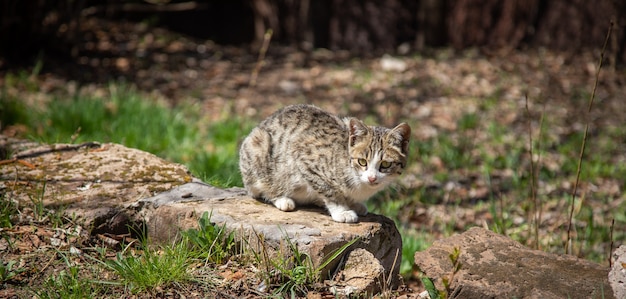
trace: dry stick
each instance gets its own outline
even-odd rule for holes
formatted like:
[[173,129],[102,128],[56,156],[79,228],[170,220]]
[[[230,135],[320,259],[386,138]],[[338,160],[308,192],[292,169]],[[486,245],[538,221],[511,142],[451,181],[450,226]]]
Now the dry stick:
[[611,256],[613,251],[614,245],[614,241],[613,236],[615,219],[613,218],[611,222],[610,231],[610,246],[608,258],[609,266],[609,268],[612,268],[612,258]]
[[[542,144],[541,144],[543,133],[544,122],[545,118],[546,102],[544,101],[542,109],[542,112],[539,127],[539,131],[537,143],[537,148],[540,149],[542,148]],[[539,177],[539,173],[541,166],[542,151],[539,151],[536,164],[535,175],[538,179]],[[537,223],[540,224],[542,220],[542,204],[541,199],[537,201],[538,206]]]
[[253,69],[249,83],[249,87],[254,87],[256,85],[256,81],[261,68],[263,66],[265,59],[266,52],[269,47],[270,42],[273,32],[270,28],[264,35],[263,43],[259,52],[259,54],[257,62],[254,69]]
[[[533,208],[531,209],[532,217],[534,224],[534,249],[539,249],[538,225],[537,212],[536,182],[537,178],[535,170],[533,151],[532,127],[532,123],[528,104],[528,97],[526,93],[525,98],[525,109],[527,117],[528,132],[529,144],[530,166],[531,192],[531,197],[533,204]],[[530,226],[529,229],[533,229]]]
[[591,111],[598,85],[600,71],[602,67],[604,56],[608,42],[610,38],[614,22],[611,19],[610,24],[601,53],[600,59],[596,71],[594,85],[588,106],[585,129],[577,166],[576,179],[573,191],[568,223],[567,235],[565,253],[570,255],[571,251],[571,231],[576,195],[580,179],[580,175],[582,166],[582,162],[584,155],[589,128],[590,116]]

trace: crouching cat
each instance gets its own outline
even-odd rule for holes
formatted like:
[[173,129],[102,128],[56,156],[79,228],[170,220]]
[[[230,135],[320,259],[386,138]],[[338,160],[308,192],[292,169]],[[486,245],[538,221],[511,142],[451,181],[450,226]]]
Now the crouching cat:
[[299,205],[313,204],[326,208],[335,222],[358,222],[358,215],[367,215],[367,209],[363,202],[382,189],[401,174],[406,165],[411,128],[404,122],[392,129],[376,126],[368,126],[358,119],[352,118],[341,118],[311,105],[292,105],[279,110],[259,124],[244,140],[241,146],[239,164],[245,188],[252,197],[269,202],[282,211],[292,211]]

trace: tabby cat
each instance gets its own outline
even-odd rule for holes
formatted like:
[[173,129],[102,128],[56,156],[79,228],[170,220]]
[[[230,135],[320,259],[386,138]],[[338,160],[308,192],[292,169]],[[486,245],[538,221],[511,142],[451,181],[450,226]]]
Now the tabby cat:
[[368,126],[356,118],[341,118],[312,105],[292,105],[279,110],[259,124],[244,140],[240,149],[240,168],[245,188],[252,197],[270,202],[283,211],[292,211],[299,205],[313,204],[326,208],[335,222],[358,222],[358,215],[367,215],[367,209],[364,203],[367,199],[385,187],[402,172],[406,165],[411,128],[404,122],[392,129],[376,126]]

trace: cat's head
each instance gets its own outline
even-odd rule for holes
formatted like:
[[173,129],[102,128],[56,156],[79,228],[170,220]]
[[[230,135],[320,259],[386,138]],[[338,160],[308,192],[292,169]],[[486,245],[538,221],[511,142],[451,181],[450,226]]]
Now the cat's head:
[[406,166],[411,129],[406,123],[402,123],[392,129],[374,126],[368,126],[359,120],[352,118],[348,120],[349,130],[349,151],[351,167],[353,168],[358,176],[361,183],[377,188],[384,186],[400,175]]

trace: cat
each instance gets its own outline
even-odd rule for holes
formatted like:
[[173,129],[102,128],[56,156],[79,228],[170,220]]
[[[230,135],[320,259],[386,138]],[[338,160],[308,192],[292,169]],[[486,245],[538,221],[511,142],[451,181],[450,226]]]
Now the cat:
[[341,118],[312,105],[298,104],[282,108],[263,121],[244,139],[240,148],[240,158],[239,165],[245,188],[252,198],[269,202],[282,211],[292,211],[299,205],[312,204],[326,208],[335,222],[358,223],[358,216],[364,216],[368,212],[364,202],[370,197],[385,187],[394,179],[400,175],[406,166],[411,129],[405,122],[392,129],[376,126],[368,126],[356,118]]

